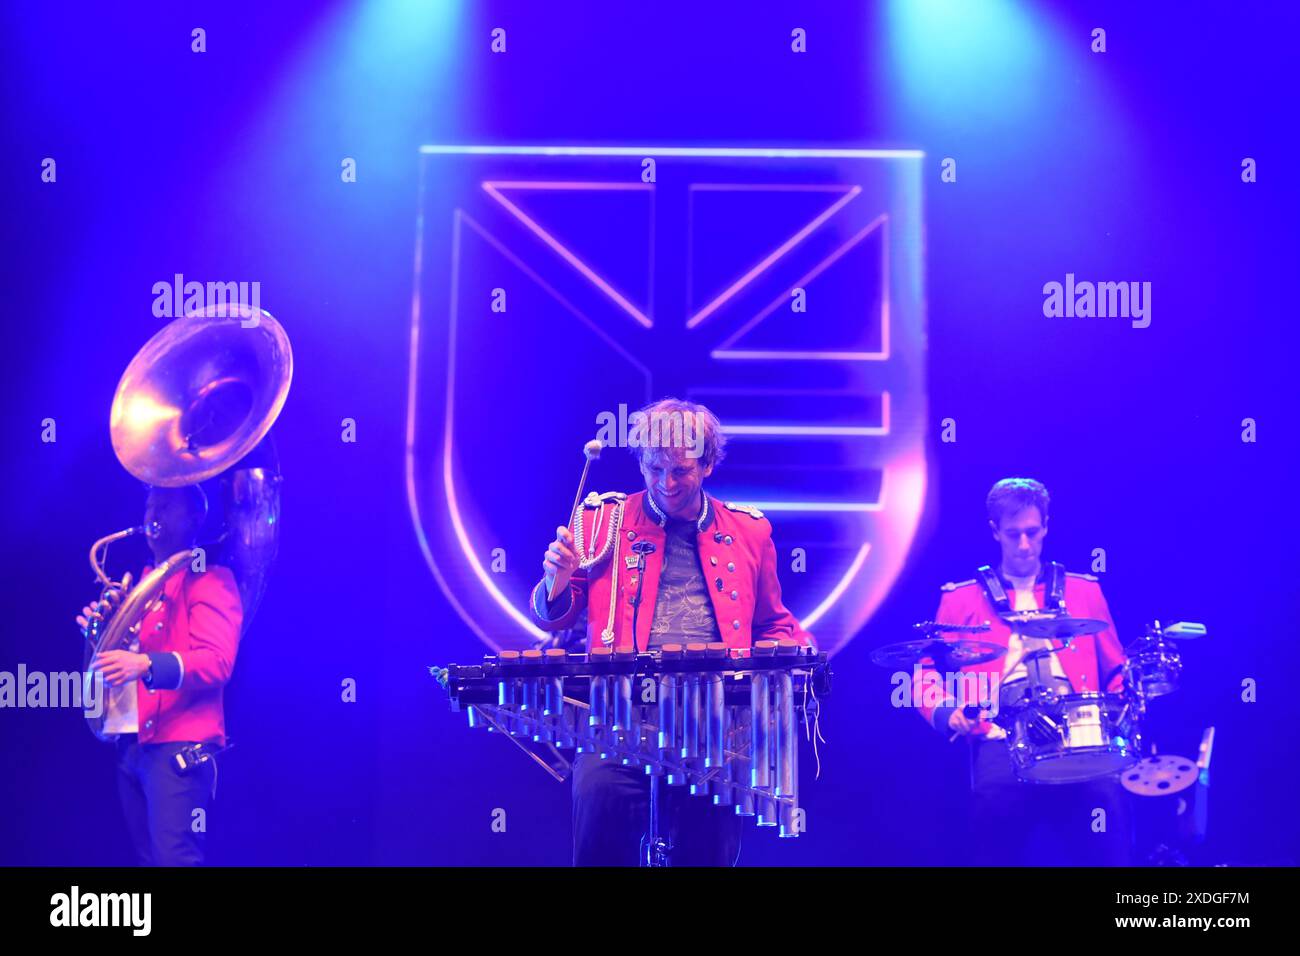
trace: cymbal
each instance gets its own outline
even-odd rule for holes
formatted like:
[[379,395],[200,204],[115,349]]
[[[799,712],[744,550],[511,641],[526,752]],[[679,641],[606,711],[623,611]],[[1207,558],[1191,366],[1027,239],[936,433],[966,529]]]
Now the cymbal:
[[1199,769],[1193,759],[1173,755],[1160,755],[1146,758],[1120,774],[1121,783],[1126,790],[1141,796],[1159,796],[1176,793],[1191,787],[1196,781]]
[[1029,611],[1010,614],[1003,617],[1004,622],[1015,632],[1027,637],[1046,639],[1069,640],[1077,637],[1093,635],[1107,629],[1109,625],[1103,621],[1092,619],[1064,617],[1048,613]]
[[927,658],[942,666],[962,667],[971,666],[994,660],[1005,654],[1006,648],[985,641],[969,640],[943,641],[939,640],[921,640],[895,643],[877,649],[871,653],[872,662],[879,666],[891,669],[910,669]]

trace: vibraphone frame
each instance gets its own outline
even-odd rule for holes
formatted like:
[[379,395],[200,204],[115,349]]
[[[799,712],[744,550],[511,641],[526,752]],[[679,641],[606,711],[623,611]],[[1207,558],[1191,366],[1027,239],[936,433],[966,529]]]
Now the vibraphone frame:
[[[650,828],[643,842],[643,865],[667,865],[671,849],[659,830],[660,785],[687,786],[692,794],[710,796],[715,805],[732,805],[739,816],[755,816],[758,826],[777,826],[783,838],[799,834],[797,710],[807,715],[830,690],[830,673],[825,654],[792,641],[759,641],[751,648],[730,648],[722,644],[666,644],[655,651],[636,654],[599,648],[590,653],[571,653],[560,649],[503,652],[476,665],[449,665],[441,675],[455,711],[466,711],[470,726],[642,767],[650,778]],[[643,701],[647,680],[653,681],[653,701]]]

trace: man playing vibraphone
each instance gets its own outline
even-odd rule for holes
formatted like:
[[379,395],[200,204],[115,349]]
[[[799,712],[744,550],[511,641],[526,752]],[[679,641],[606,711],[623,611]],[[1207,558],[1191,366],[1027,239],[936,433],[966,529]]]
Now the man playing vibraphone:
[[[703,405],[669,398],[641,409],[629,442],[647,486],[640,493],[588,495],[572,528],[560,527],[543,560],[544,578],[533,590],[530,608],[544,630],[560,630],[571,626],[584,607],[588,614],[588,649],[647,650],[669,643],[723,643],[730,647],[749,647],[758,640],[792,640],[811,645],[812,640],[782,603],[771,525],[755,508],[720,501],[704,492],[703,484],[724,457],[725,439],[717,418]],[[575,762],[573,780],[574,865],[636,865],[647,818],[649,785],[643,770],[584,753]],[[733,865],[739,854],[741,822],[731,807],[716,806],[671,787],[667,792],[663,816],[675,865]]]
[[[1008,478],[995,483],[986,500],[990,530],[1000,549],[1000,565],[981,568],[975,580],[945,585],[935,620],[940,624],[973,625],[990,623],[990,630],[978,638],[1007,648],[1003,657],[963,669],[991,676],[990,686],[1001,687],[1000,709],[1006,711],[1028,687],[1031,667],[1038,682],[1063,694],[1094,692],[1117,688],[1121,680],[1117,673],[1125,658],[1105,599],[1095,576],[1071,573],[1040,560],[1048,526],[1049,496],[1046,488],[1034,479]],[[943,706],[920,706],[921,715],[947,738],[965,737],[971,744],[971,827],[975,850],[972,862],[983,865],[1126,865],[1129,852],[1129,823],[1124,790],[1112,776],[1068,784],[1024,783],[1014,775],[1006,730],[980,715],[969,715],[953,700]],[[1053,648],[1047,640],[1023,637],[1000,618],[1006,614],[1065,606],[1071,616],[1104,621],[1110,626],[1099,634],[1076,638],[1069,649]]]

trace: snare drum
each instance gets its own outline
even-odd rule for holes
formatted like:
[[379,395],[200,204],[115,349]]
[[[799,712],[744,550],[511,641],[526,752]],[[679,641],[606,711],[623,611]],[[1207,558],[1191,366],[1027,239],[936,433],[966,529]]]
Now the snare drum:
[[1117,694],[1085,693],[1062,695],[1045,692],[1023,702],[1016,711],[1009,733],[1012,762],[1018,779],[1033,783],[1062,784],[1080,782],[1121,772],[1140,760],[1140,742],[1134,715],[1126,698]]

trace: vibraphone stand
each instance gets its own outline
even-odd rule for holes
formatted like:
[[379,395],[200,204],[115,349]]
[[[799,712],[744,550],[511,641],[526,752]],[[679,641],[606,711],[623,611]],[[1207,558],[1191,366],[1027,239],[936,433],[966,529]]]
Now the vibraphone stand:
[[644,867],[670,867],[672,846],[668,835],[661,832],[662,775],[657,774],[650,777],[649,806],[649,827],[642,839],[640,865]]

